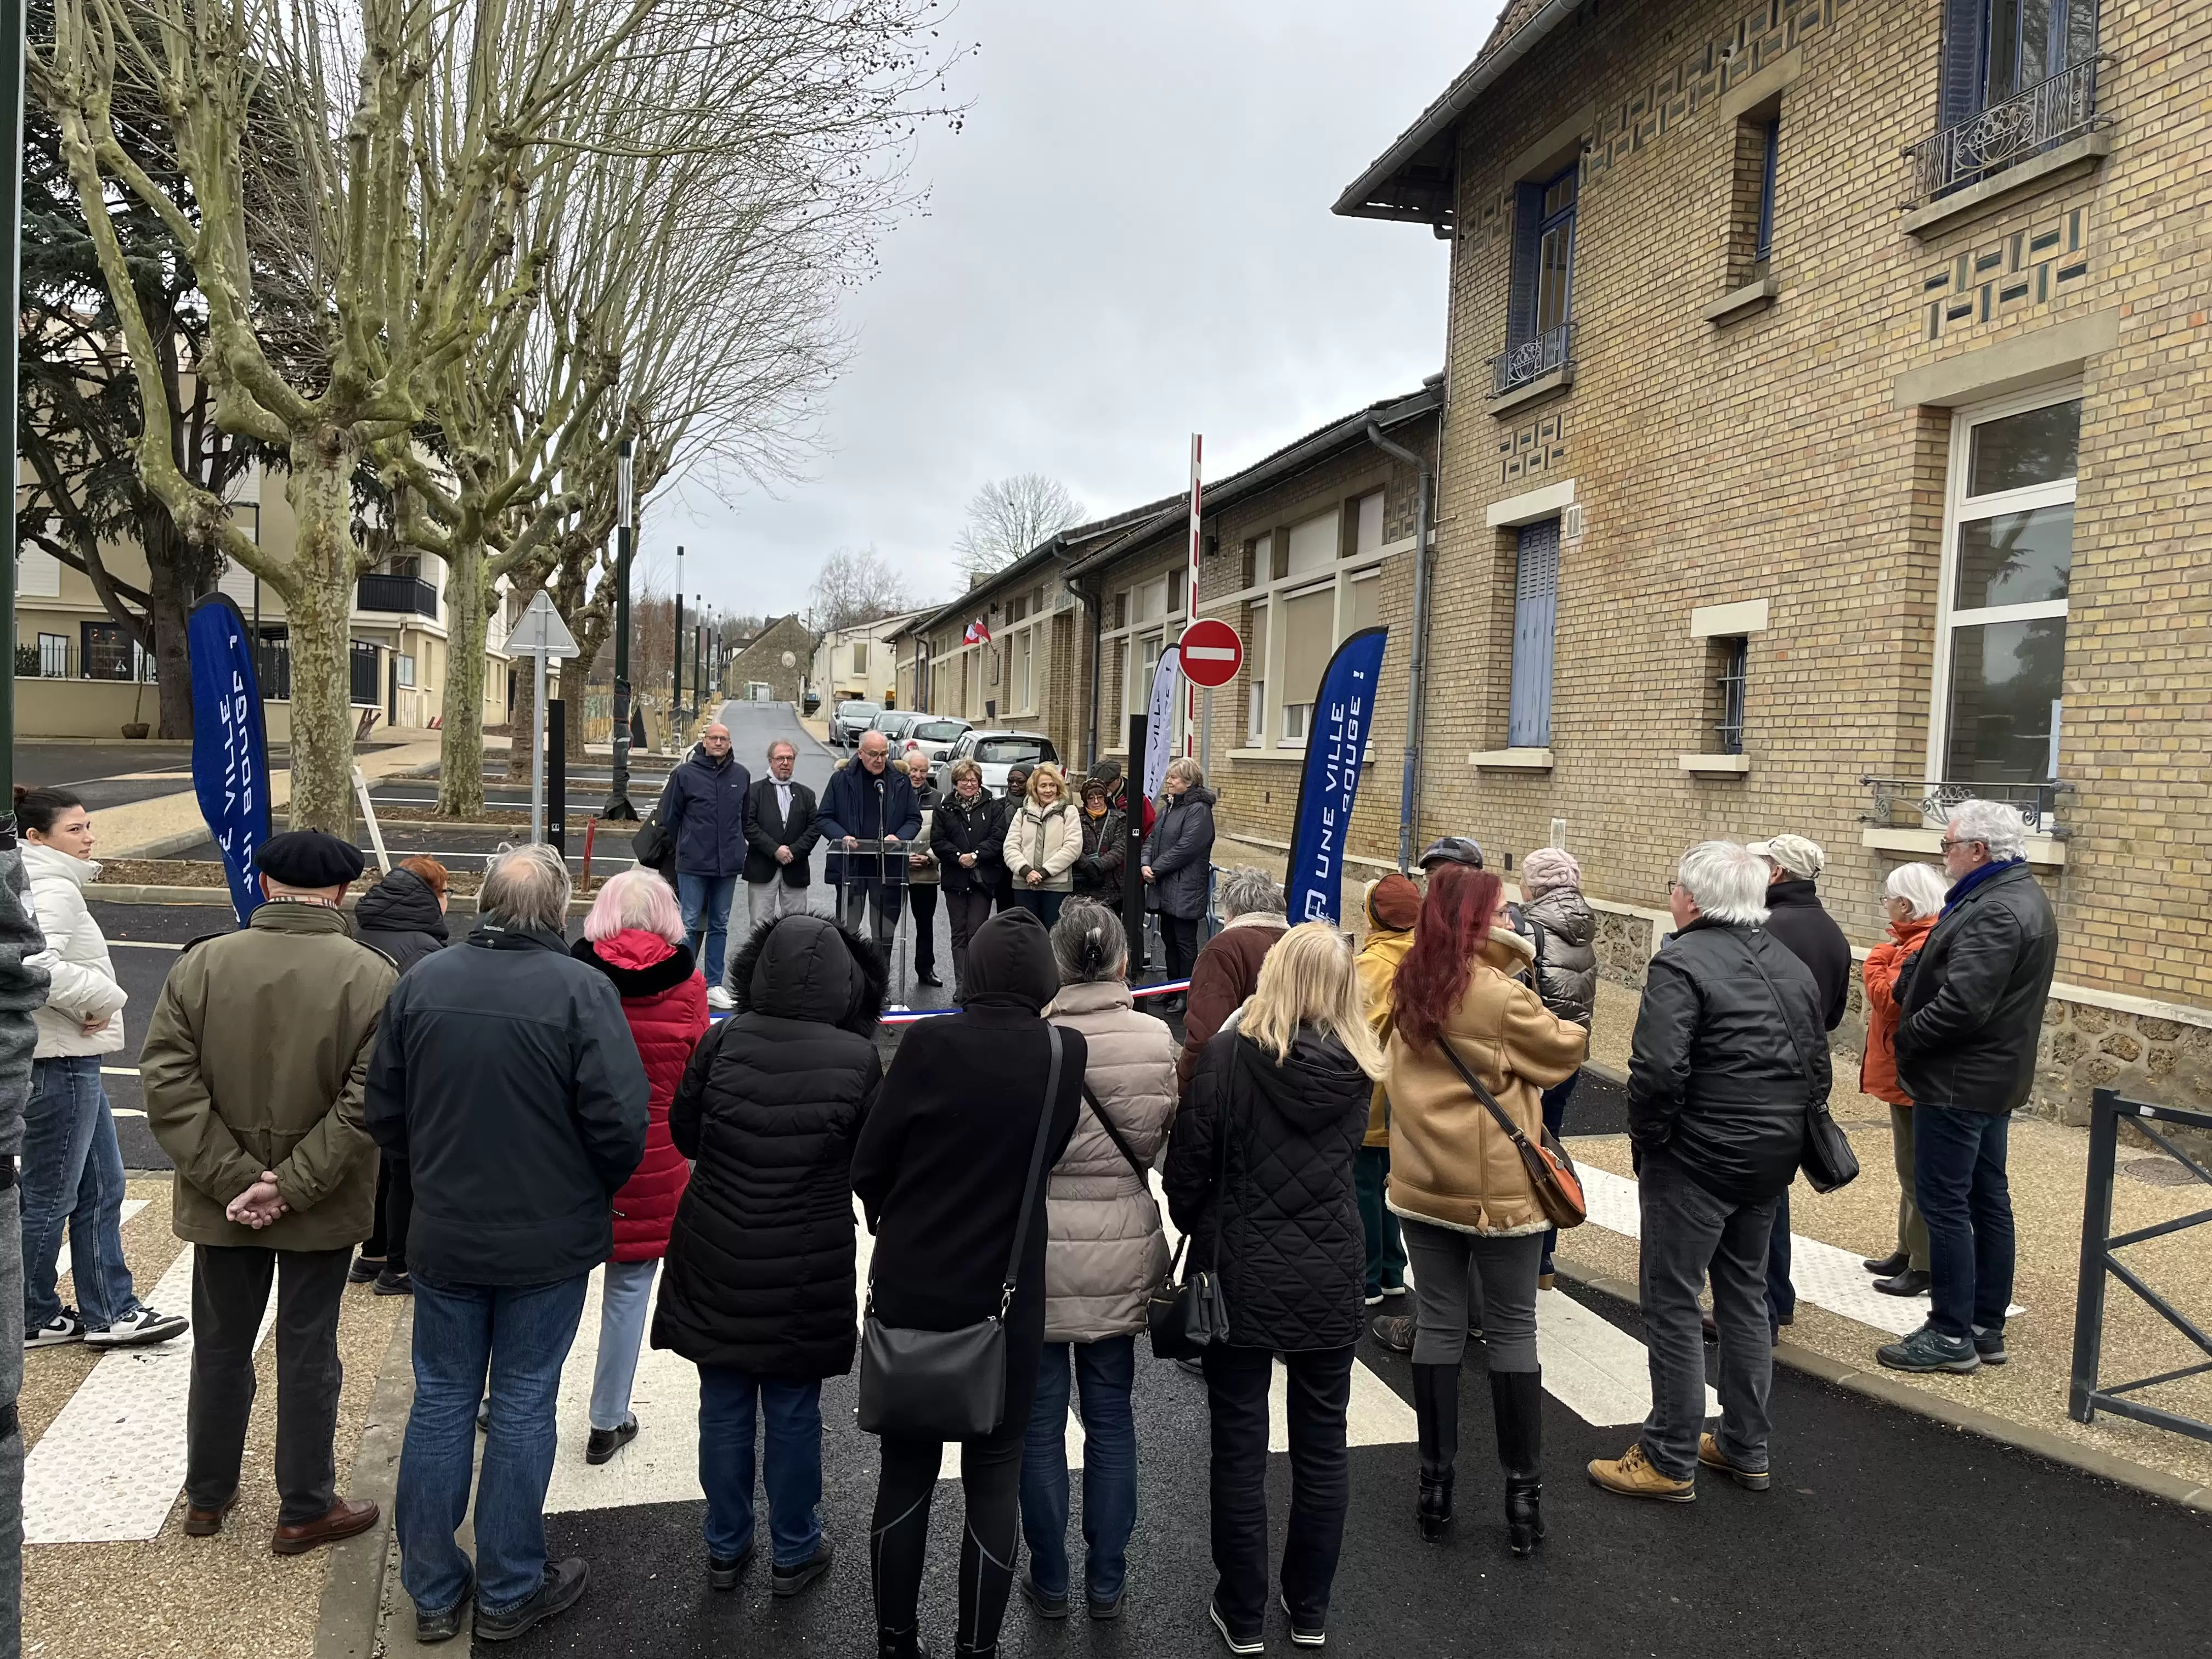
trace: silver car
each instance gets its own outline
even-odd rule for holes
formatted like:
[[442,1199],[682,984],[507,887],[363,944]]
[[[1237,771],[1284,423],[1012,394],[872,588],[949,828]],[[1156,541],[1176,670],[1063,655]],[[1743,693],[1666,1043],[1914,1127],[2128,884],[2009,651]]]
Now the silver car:
[[957,719],[924,715],[917,719],[894,747],[900,758],[917,750],[925,752],[933,768],[950,761],[956,742],[972,727],[969,722]]
[[878,715],[883,712],[880,704],[860,701],[848,701],[839,703],[828,726],[831,742],[848,749],[857,744],[860,733],[869,729]]
[[994,796],[1005,794],[1008,772],[1016,765],[1032,767],[1039,762],[1059,762],[1056,749],[1049,739],[1037,733],[1006,729],[969,731],[957,740],[945,761],[939,764],[934,775],[940,796],[951,791],[950,768],[952,763],[963,758],[975,760],[981,771],[985,793]]

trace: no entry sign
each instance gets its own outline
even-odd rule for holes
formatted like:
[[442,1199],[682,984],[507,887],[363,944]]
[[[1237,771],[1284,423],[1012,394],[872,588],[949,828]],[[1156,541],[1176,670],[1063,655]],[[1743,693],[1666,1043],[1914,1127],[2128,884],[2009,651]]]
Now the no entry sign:
[[1243,661],[1243,646],[1235,629],[1217,619],[1201,619],[1190,624],[1179,637],[1180,656],[1184,675],[1195,685],[1210,688],[1224,686],[1234,678]]

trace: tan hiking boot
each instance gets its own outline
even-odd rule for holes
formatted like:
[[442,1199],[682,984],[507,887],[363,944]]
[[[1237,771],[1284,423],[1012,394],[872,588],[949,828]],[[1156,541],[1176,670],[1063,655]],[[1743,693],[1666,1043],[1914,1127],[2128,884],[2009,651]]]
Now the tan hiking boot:
[[1587,1468],[1592,1481],[1601,1488],[1626,1497],[1680,1503],[1692,1502],[1696,1495],[1693,1480],[1677,1481],[1666,1477],[1650,1462],[1640,1443],[1634,1443],[1617,1460],[1592,1460]]
[[1767,1469],[1750,1470],[1733,1465],[1721,1450],[1716,1436],[1709,1431],[1701,1435],[1698,1459],[1701,1465],[1726,1475],[1736,1484],[1747,1490],[1763,1492],[1770,1489],[1771,1474]]

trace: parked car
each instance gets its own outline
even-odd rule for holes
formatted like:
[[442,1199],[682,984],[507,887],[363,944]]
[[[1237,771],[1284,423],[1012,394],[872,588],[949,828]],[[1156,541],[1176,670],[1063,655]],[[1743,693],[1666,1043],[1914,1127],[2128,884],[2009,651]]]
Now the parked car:
[[972,728],[969,723],[962,720],[927,716],[919,716],[905,734],[899,746],[902,755],[918,749],[926,752],[933,766],[949,762],[956,741]]
[[872,722],[883,711],[880,704],[861,701],[846,701],[839,703],[829,726],[831,741],[840,746],[849,748],[856,745],[860,732],[869,729]]
[[1058,763],[1060,757],[1051,740],[1039,734],[1008,729],[970,730],[957,738],[946,759],[937,765],[934,775],[940,795],[950,791],[950,764],[961,758],[975,759],[981,771],[984,787],[991,794],[1004,794],[1008,771],[1015,765],[1033,766],[1042,761]]
[[919,718],[910,711],[886,709],[878,714],[871,723],[872,728],[884,734],[892,751],[896,753],[902,747],[901,739]]

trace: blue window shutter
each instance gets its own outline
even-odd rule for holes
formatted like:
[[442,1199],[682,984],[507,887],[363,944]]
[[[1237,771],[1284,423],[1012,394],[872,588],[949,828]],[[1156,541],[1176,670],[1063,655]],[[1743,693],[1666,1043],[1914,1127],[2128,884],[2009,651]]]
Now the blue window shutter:
[[1538,265],[1543,213],[1541,185],[1522,183],[1516,187],[1509,307],[1509,344],[1520,344],[1534,337],[1536,305]]
[[1508,741],[1512,747],[1546,747],[1549,745],[1555,624],[1559,556],[1559,523],[1554,519],[1522,528],[1518,533],[1514,644]]
[[1988,0],[1943,0],[1941,90],[1939,128],[1948,128],[1979,112],[1984,97]]

